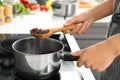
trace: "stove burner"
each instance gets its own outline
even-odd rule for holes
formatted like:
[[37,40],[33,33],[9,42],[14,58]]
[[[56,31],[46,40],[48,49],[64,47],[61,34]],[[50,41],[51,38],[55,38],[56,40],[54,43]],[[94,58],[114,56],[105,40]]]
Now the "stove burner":
[[[40,78],[28,78],[18,75],[16,70],[15,69],[14,67],[11,72],[11,74],[14,79],[15,80],[60,80],[60,75],[61,77],[60,73],[58,73],[55,75],[49,78],[42,79]],[[24,74],[24,76],[25,76],[25,75]]]

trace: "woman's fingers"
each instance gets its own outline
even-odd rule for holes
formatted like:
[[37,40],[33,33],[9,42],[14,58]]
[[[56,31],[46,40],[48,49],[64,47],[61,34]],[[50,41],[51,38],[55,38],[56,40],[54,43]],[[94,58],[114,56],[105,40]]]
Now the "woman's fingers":
[[94,70],[96,70],[100,72],[104,71],[107,67],[108,68],[113,61],[116,56],[116,55],[112,49],[111,51],[111,48],[107,42],[105,41],[101,41],[103,42],[100,42],[87,48],[79,50],[79,51],[72,53],[71,54],[71,55],[76,56],[80,56],[79,60],[77,62],[77,66],[80,67],[83,65],[85,65],[86,68],[90,68]]
[[85,50],[83,49],[80,50],[72,53],[70,54],[73,56],[79,56],[83,54]]
[[79,67],[83,65],[84,65],[85,62],[84,59],[81,58],[81,57],[84,53],[84,51],[86,50],[82,49],[79,51],[74,52],[70,55],[75,56],[80,56],[79,60],[77,62],[77,66]]
[[63,25],[65,26],[69,26],[75,23],[77,21],[73,18],[69,20]]
[[86,31],[87,33],[87,31],[91,25],[91,22],[87,21],[85,21],[82,25],[82,26],[77,33],[80,34],[84,34]]
[[76,25],[74,29],[70,31],[70,33],[71,35],[75,34],[81,29],[82,25],[82,23],[80,23]]
[[[66,33],[70,33],[71,35],[78,34],[84,34],[86,31],[87,33],[87,31],[91,25],[92,23],[88,21],[83,22],[85,23],[80,23],[76,24],[75,28],[71,30],[67,30],[63,32]],[[67,27],[67,26],[66,25],[66,27]]]

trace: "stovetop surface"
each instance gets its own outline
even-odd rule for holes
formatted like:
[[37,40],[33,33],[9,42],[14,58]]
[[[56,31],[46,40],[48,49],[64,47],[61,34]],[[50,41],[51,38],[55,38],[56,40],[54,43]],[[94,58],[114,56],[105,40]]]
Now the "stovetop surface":
[[[13,53],[9,53],[5,52],[0,46],[0,80],[67,80],[65,79],[74,80],[82,80],[82,77],[81,79],[77,71],[75,70],[74,65],[72,61],[68,62],[69,61],[62,61],[60,71],[59,70],[58,74],[56,74],[53,76],[49,78],[43,79],[25,79],[25,78],[18,75],[17,75],[15,70],[14,67]],[[62,34],[57,34],[53,35],[49,38],[53,38],[63,42],[65,49],[64,47],[64,51],[71,52],[71,50],[65,36]],[[15,34],[11,36],[10,36],[4,39],[7,39],[11,41],[12,38],[12,42],[13,42],[18,39],[26,37],[31,37],[31,35],[27,34]],[[9,47],[12,47],[12,43],[8,44],[11,46]],[[3,39],[0,40],[2,41]],[[1,45],[1,42],[0,43]]]
[[[4,50],[1,50],[2,47],[1,46],[1,44],[4,40],[5,43],[3,43],[10,46],[5,47],[7,48],[11,51],[12,51],[12,43],[17,40],[22,38],[29,37],[33,37],[29,34],[13,34],[10,36],[6,37],[2,39],[0,39],[0,54],[2,56],[6,55],[10,55],[10,56],[13,54],[4,52]],[[50,38],[56,39],[62,42],[63,42],[64,46],[64,51],[69,51],[70,53],[71,50],[68,43],[64,34],[52,34],[54,35],[50,36]],[[2,45],[3,46],[5,45]],[[8,48],[8,47],[9,47],[10,48]]]

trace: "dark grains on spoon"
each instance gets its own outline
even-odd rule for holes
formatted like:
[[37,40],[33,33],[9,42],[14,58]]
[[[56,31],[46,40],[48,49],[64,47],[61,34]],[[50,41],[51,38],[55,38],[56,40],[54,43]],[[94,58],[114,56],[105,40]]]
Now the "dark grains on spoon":
[[42,29],[34,28],[29,31],[33,34],[46,34],[50,31],[47,29]]

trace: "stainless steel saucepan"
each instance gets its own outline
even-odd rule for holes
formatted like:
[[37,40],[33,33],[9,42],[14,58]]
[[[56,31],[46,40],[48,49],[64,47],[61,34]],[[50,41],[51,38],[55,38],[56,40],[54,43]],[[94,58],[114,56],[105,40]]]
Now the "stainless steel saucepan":
[[23,38],[18,40],[13,43],[12,47],[15,52],[14,56],[15,64],[15,69],[19,72],[18,74],[25,77],[34,78],[46,78],[50,77],[54,75],[59,71],[61,63],[61,59],[64,60],[70,61],[77,60],[78,60],[79,57],[77,56],[78,57],[73,57],[72,55],[68,53],[64,54],[65,52],[63,50],[64,46],[63,43],[57,40],[51,38],[43,39],[39,39],[31,37],[27,37],[29,38]]

